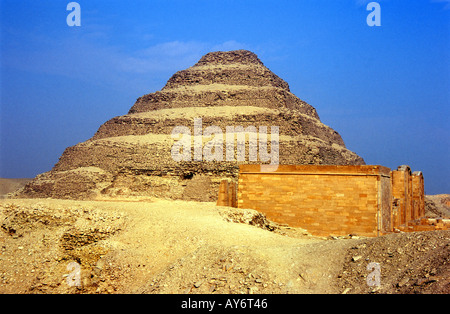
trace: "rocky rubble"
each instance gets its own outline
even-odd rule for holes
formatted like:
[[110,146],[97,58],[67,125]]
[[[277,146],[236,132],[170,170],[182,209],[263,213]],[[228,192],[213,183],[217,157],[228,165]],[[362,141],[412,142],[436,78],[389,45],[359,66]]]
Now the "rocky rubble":
[[[338,276],[338,280],[343,292],[350,293],[399,293],[403,294],[426,293],[435,293],[446,294],[450,293],[450,231],[432,231],[428,232],[418,232],[386,235],[381,237],[360,240],[348,250],[342,271]],[[367,285],[367,277],[370,272],[367,268],[370,262],[378,263],[380,267],[380,285],[371,286]]]
[[245,209],[226,207],[218,207],[218,211],[224,218],[227,222],[242,223],[252,225],[266,230],[273,231],[278,228],[276,224],[268,220],[267,219],[264,214],[255,210],[249,209]]
[[[163,272],[151,281],[151,283],[140,292],[145,293],[171,293],[202,294],[206,293],[235,294],[278,293],[282,293],[285,289],[284,284],[268,276],[267,272],[263,271],[264,265],[261,260],[243,261],[248,258],[248,253],[246,248],[232,248],[226,251],[222,248],[210,247],[204,247],[172,264]],[[253,267],[242,267],[249,264],[254,265]]]

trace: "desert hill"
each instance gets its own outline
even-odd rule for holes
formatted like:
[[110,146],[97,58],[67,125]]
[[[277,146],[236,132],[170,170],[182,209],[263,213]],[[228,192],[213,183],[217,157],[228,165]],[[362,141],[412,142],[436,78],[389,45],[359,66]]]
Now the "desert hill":
[[425,200],[426,216],[432,218],[439,217],[446,218],[450,218],[450,194],[438,194],[436,195],[426,195]]
[[[435,231],[392,234],[375,238],[366,238],[355,236],[322,238],[310,236],[307,231],[274,224],[256,211],[218,207],[214,203],[165,200],[89,201],[42,199],[0,200],[0,293],[166,293],[206,294],[324,293],[450,293],[449,255],[450,231]],[[379,263],[381,271],[379,286],[368,286],[367,281],[370,271],[366,269],[370,262]],[[78,283],[70,281],[77,268],[80,272]]]

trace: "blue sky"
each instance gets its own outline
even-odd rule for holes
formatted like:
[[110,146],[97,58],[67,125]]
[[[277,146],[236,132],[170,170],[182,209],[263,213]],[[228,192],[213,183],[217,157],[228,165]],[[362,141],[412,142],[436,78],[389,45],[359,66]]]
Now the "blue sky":
[[218,50],[248,49],[256,53],[269,69],[289,83],[292,92],[315,107],[322,121],[339,132],[349,148],[364,158],[367,164],[378,164],[393,168],[405,164],[424,173],[427,194],[450,193],[450,120],[450,0],[390,0],[378,1],[381,8],[381,27],[369,27],[366,22],[368,0],[278,0],[191,0],[135,0],[131,1],[81,0],[81,27],[69,27],[66,22],[68,0],[0,0],[0,72],[0,177],[31,177],[51,169],[66,148],[91,138],[101,124],[113,117],[126,114],[138,97],[161,89],[173,73],[193,65],[205,53]]

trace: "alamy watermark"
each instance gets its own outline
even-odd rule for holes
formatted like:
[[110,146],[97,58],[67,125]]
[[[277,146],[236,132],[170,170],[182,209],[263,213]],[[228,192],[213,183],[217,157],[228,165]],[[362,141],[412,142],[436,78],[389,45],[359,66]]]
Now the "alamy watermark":
[[268,150],[268,126],[259,126],[258,130],[255,126],[248,126],[245,128],[241,126],[226,126],[225,132],[219,127],[214,125],[206,127],[203,131],[202,118],[195,118],[194,122],[193,135],[189,127],[183,126],[176,126],[172,131],[171,137],[176,140],[171,149],[171,155],[174,161],[180,162],[183,161],[225,161],[245,161],[246,153],[246,144],[248,141],[248,158],[250,162],[269,163],[261,166],[263,171],[276,171],[279,163],[279,126],[270,126],[270,153]]
[[71,27],[76,26],[81,26],[81,8],[78,2],[71,2],[67,4],[66,9],[67,11],[71,11],[68,15],[66,19],[66,21],[67,25]]
[[[77,2],[71,2],[67,4],[66,9],[68,11],[72,11],[68,15],[66,19],[67,25],[71,27],[76,26],[81,26],[81,5]],[[381,26],[381,5],[377,2],[371,2],[367,4],[366,9],[368,11],[372,11],[368,15],[366,19],[367,25],[371,27],[376,26]]]
[[375,2],[371,2],[367,4],[366,10],[372,12],[368,14],[366,21],[367,25],[371,27],[376,26],[381,26],[381,8],[379,3]]
[[71,287],[75,286],[77,287],[81,286],[81,265],[76,262],[72,262],[68,264],[66,270],[71,271],[67,276],[66,281],[67,279],[67,284]]
[[378,287],[381,286],[381,268],[380,264],[375,262],[372,262],[367,265],[367,271],[371,271],[368,275],[366,279],[366,282],[369,287],[374,287],[374,286]]

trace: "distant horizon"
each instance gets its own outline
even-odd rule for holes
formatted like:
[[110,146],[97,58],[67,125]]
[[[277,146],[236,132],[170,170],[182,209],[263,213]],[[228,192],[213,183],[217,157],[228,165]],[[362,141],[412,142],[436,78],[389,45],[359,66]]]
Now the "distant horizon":
[[368,165],[381,165],[393,170],[402,165],[409,165],[412,171],[422,171],[425,182],[425,193],[429,195],[450,193],[450,167],[448,162],[450,147],[450,1],[424,0],[415,2],[384,0],[377,2],[381,8],[381,26],[369,26],[367,20],[370,13],[366,7],[370,1],[361,0],[329,1],[321,0],[281,1],[255,0],[226,2],[199,0],[193,4],[182,0],[150,1],[137,0],[132,3],[117,1],[76,1],[80,6],[80,26],[69,26],[68,0],[17,1],[0,0],[0,178],[33,178],[52,169],[65,149],[91,138],[102,124],[114,117],[126,114],[138,97],[161,90],[172,74],[194,65],[207,52],[244,49],[254,52],[267,68],[289,84],[292,93],[315,108],[322,122],[340,133],[347,148],[363,158]]

